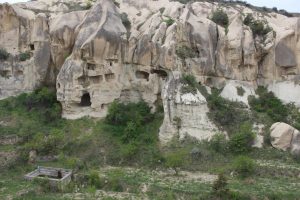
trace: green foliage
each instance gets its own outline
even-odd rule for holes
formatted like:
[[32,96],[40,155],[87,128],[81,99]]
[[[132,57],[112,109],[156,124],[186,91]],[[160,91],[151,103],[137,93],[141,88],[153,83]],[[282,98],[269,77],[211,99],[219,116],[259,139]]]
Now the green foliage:
[[221,153],[223,153],[227,152],[228,147],[226,138],[225,134],[217,134],[213,136],[209,143],[210,148],[216,152]]
[[243,104],[236,102],[232,102],[223,98],[219,95],[218,91],[214,90],[213,90],[211,95],[207,97],[208,105],[210,111],[208,114],[209,118],[213,121],[222,129],[226,130],[229,134],[233,134],[239,130],[239,126],[245,122],[249,121],[250,119],[250,115]]
[[165,155],[165,166],[169,168],[172,168],[175,172],[177,176],[179,171],[178,171],[180,167],[184,166],[186,164],[188,157],[188,156],[187,152],[183,150],[178,150],[176,151],[170,152]]
[[266,88],[262,87],[257,88],[257,93],[259,96],[259,98],[251,97],[249,97],[249,103],[252,109],[256,111],[256,112],[267,113],[270,117],[272,119],[277,122],[286,122],[286,121],[288,114],[286,106],[276,97],[275,96],[273,92],[268,92]]
[[58,192],[58,188],[59,190],[58,186],[56,186],[50,183],[50,180],[46,179],[35,178],[34,180],[34,184],[38,185],[39,186],[39,190],[43,193],[56,192]]
[[248,123],[241,125],[239,132],[236,133],[231,136],[228,144],[230,152],[234,153],[235,154],[242,154],[251,151],[253,142],[255,138],[255,134],[252,132],[252,128],[250,124]]
[[153,120],[153,114],[151,114],[151,110],[147,103],[142,101],[138,103],[127,103],[129,104],[120,103],[116,101],[114,101],[109,107],[107,116],[106,117],[106,122],[109,124],[114,125],[127,126],[128,122],[133,122],[138,126],[142,125],[152,120]]
[[95,187],[97,189],[101,189],[103,187],[104,183],[101,179],[99,175],[99,172],[95,171],[96,170],[91,170],[88,175],[88,182],[89,186]]
[[131,23],[129,19],[128,20],[128,16],[127,13],[121,13],[120,17],[121,17],[122,22],[125,27],[125,28],[129,30],[131,27]]
[[227,14],[221,9],[217,9],[217,10],[213,12],[211,20],[217,24],[224,27],[228,27],[229,23],[229,19]]
[[255,20],[252,14],[247,14],[247,15],[244,20],[244,24],[250,27],[253,33],[254,37],[259,36],[264,36],[273,30],[272,29],[272,28],[266,24],[268,23],[260,20]]
[[240,86],[235,88],[237,89],[237,94],[240,96],[244,96],[245,92],[244,88]]
[[181,93],[185,94],[188,93],[196,94],[197,92],[197,88],[198,84],[194,76],[192,75],[190,75],[184,74],[181,79],[181,82],[183,85],[181,89]]
[[217,179],[214,182],[212,187],[213,191],[212,194],[217,197],[220,198],[224,199],[224,198],[228,197],[229,192],[227,179],[223,173],[222,173],[220,174],[219,174]]
[[22,52],[24,53],[20,53],[19,56],[19,60],[21,61],[25,61],[31,58],[30,52]]
[[89,1],[87,1],[85,9],[87,10],[91,9],[92,5],[93,4]]
[[169,17],[167,17],[169,18],[163,21],[167,24],[167,27],[171,26],[175,21],[175,20]]
[[197,57],[197,53],[191,48],[185,45],[177,45],[176,50],[176,55],[180,58],[182,59],[193,58]]
[[10,55],[5,49],[0,48],[0,61],[4,61],[8,59]]
[[253,174],[255,170],[256,166],[255,161],[254,161],[250,158],[246,156],[240,156],[236,158],[233,163],[233,168],[238,175],[243,178],[247,177]]
[[160,155],[158,147],[156,147],[158,140],[157,136],[157,132],[161,122],[162,117],[160,112],[152,114],[149,106],[144,102],[123,104],[118,102],[113,102],[109,107],[104,126],[102,129],[113,137],[114,142],[116,146],[112,150],[111,155],[109,155],[110,159],[113,163],[128,162],[132,162],[132,160],[142,160],[140,161],[153,164],[160,159]]

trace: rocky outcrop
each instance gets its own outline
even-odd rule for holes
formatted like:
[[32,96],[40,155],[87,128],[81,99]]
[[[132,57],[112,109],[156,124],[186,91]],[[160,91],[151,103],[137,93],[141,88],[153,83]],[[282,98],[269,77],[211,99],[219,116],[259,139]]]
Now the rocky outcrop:
[[209,140],[213,135],[217,133],[218,129],[209,119],[207,114],[209,110],[207,106],[207,102],[205,98],[198,90],[195,94],[191,93],[184,93],[182,90],[183,85],[180,80],[180,73],[177,72],[171,77],[169,79],[162,90],[162,97],[164,108],[165,115],[163,123],[160,129],[160,133],[159,135],[162,142],[166,142],[171,140],[174,136],[179,139],[183,139],[187,136],[201,140]]
[[[212,13],[222,5],[205,1],[182,4],[176,1],[162,0],[100,0],[93,2],[91,7],[84,1],[37,0],[13,5],[0,4],[0,48],[6,49],[11,55],[7,61],[0,61],[0,70],[1,98],[29,91],[45,83],[56,85],[58,99],[63,107],[63,117],[71,119],[79,118],[85,116],[102,117],[106,115],[109,104],[115,100],[126,102],[145,100],[154,110],[162,103],[165,110],[165,119],[160,133],[161,139],[166,141],[175,136],[183,137],[187,135],[201,139],[210,138],[216,127],[208,120],[206,100],[201,93],[191,94],[181,94],[180,77],[184,74],[193,74],[200,84],[211,87],[224,88],[221,95],[229,100],[238,101],[248,104],[248,96],[253,94],[257,85],[264,85],[286,103],[295,102],[299,107],[300,67],[299,18],[291,18],[275,13],[264,13],[241,6],[228,6],[224,11],[229,15],[229,26],[225,29],[210,20]],[[251,29],[243,23],[246,13],[251,13],[255,19],[266,21],[273,30],[262,37],[254,35]],[[30,59],[23,61],[17,58],[23,53],[30,53]],[[181,118],[180,128],[176,123]]]
[[285,151],[289,151],[292,153],[291,154],[299,156],[300,154],[300,132],[296,129],[289,125],[285,123],[282,123],[278,122],[274,124],[273,124],[270,129],[271,133],[270,132],[272,146],[278,149]]

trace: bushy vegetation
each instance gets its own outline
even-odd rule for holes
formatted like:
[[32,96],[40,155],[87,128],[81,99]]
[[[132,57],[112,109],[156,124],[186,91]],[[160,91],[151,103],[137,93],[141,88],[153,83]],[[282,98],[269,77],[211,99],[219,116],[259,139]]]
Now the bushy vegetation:
[[[299,194],[297,186],[298,182],[291,181],[290,177],[300,174],[293,165],[297,166],[288,154],[270,148],[258,150],[250,148],[253,134],[251,124],[246,123],[252,120],[248,111],[242,111],[243,106],[235,103],[230,104],[225,100],[218,96],[218,91],[214,90],[212,95],[208,98],[214,117],[219,108],[223,111],[230,110],[240,117],[245,114],[249,117],[239,120],[234,117],[236,125],[231,122],[225,123],[224,130],[231,130],[227,141],[224,134],[215,135],[210,142],[205,141],[200,142],[188,137],[183,141],[174,141],[161,148],[158,143],[158,130],[161,124],[163,115],[159,112],[151,114],[149,106],[144,102],[124,104],[117,101],[110,105],[107,118],[103,120],[95,120],[87,118],[73,121],[64,120],[60,118],[60,108],[52,120],[46,120],[45,110],[52,109],[58,105],[55,95],[55,90],[43,88],[31,93],[0,101],[0,119],[7,125],[0,125],[0,134],[16,134],[23,138],[18,147],[18,151],[23,153],[25,162],[28,157],[28,150],[34,149],[38,151],[38,155],[59,155],[58,160],[41,164],[75,169],[76,177],[67,193],[73,192],[91,195],[84,198],[91,199],[98,189],[111,192],[124,192],[139,195],[146,195],[151,199],[244,199],[254,198],[263,199],[267,196],[276,196],[282,199],[295,199]],[[17,194],[22,188],[33,188],[34,191],[15,199],[61,199],[66,196],[48,190],[47,183],[42,192],[35,190],[37,184],[23,181],[23,175],[35,167],[22,162],[15,165],[4,173],[0,173],[0,178],[10,191],[0,189],[0,199],[4,193]],[[214,174],[224,173],[224,176],[219,176],[212,186],[201,181],[187,180],[185,176],[180,176],[180,169],[198,175],[204,172]],[[292,164],[293,170],[281,169],[274,167],[265,167],[255,163],[250,159],[260,160],[277,161],[283,164]],[[179,176],[173,177],[172,173],[167,175],[166,168],[172,168]],[[192,83],[195,87],[199,87],[194,78],[188,77],[186,81]],[[272,191],[274,195],[265,194],[266,189],[270,189],[270,180],[272,184]],[[24,171],[18,172],[14,171],[17,166],[25,167]],[[282,193],[282,184],[287,185],[287,193]],[[148,192],[140,192],[145,184]],[[238,176],[228,176],[233,170]],[[283,178],[280,175],[284,170],[287,178]],[[216,123],[220,124],[223,119],[216,118]],[[276,191],[274,184],[277,184],[280,191]],[[243,180],[239,179],[250,176],[251,178]],[[279,179],[273,179],[275,173]],[[293,116],[298,116],[296,111]],[[248,180],[253,181],[249,185]],[[286,118],[289,120],[290,113]]]
[[249,98],[249,103],[252,109],[260,113],[265,113],[274,121],[279,121],[286,122],[286,119],[288,115],[288,111],[285,105],[276,97],[275,96],[273,92],[268,92],[266,88],[262,87],[259,87],[256,92],[259,97],[260,98],[256,98],[253,96]]
[[4,61],[8,59],[10,55],[5,49],[0,48],[0,61]]
[[175,21],[175,20],[169,17],[165,20],[164,21],[167,25],[167,27],[171,26]]
[[184,74],[181,79],[181,83],[184,85],[181,87],[181,93],[185,94],[188,93],[196,94],[197,92],[197,88],[198,84],[194,76],[193,75],[185,74]]
[[182,167],[188,163],[186,159],[188,158],[188,153],[186,151],[182,150],[178,150],[176,151],[170,152],[165,155],[165,166],[169,168],[172,168],[175,172],[178,176],[179,168]]
[[222,154],[226,152],[228,152],[228,144],[227,140],[225,136],[225,134],[219,134],[221,133],[214,135],[211,139],[209,143],[210,148],[216,152],[218,153],[222,153]]
[[240,156],[236,158],[233,163],[233,168],[238,175],[243,178],[247,177],[254,174],[255,169],[256,165],[254,161],[250,158],[246,156]]
[[195,51],[191,48],[185,45],[177,45],[176,50],[176,55],[180,58],[184,60],[185,59],[190,58],[194,58],[198,56],[196,52],[197,51]]
[[267,23],[267,22],[259,20],[255,20],[252,14],[247,14],[247,15],[244,20],[244,24],[250,27],[253,33],[253,35],[254,37],[259,36],[266,36],[270,31],[271,33],[272,29]]
[[235,154],[242,154],[251,151],[254,139],[255,139],[255,135],[252,131],[252,127],[250,123],[244,123],[246,124],[242,124],[239,131],[231,136],[228,144],[230,152],[234,153]]
[[25,61],[31,58],[30,52],[22,52],[24,53],[20,53],[19,56],[19,60],[21,61]]
[[211,20],[217,24],[221,26],[226,28],[227,26],[228,28],[229,23],[229,19],[227,14],[221,9],[217,9],[217,10],[213,12]]
[[246,110],[244,105],[240,103],[236,102],[232,102],[223,98],[219,95],[219,91],[215,90],[213,90],[211,95],[207,97],[208,105],[210,111],[208,114],[211,120],[212,120],[222,129],[228,132],[229,135],[233,134],[239,130],[240,125],[250,120],[250,113]]

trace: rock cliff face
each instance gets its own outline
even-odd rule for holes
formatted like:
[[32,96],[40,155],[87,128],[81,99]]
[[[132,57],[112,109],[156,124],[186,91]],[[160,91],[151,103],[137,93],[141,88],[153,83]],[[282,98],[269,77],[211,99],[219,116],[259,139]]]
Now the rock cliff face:
[[[276,13],[262,13],[240,5],[231,6],[227,5],[224,10],[230,18],[228,28],[223,28],[210,20],[213,12],[220,8],[224,8],[223,4],[204,2],[196,2],[187,4],[166,0],[101,0],[94,2],[79,1],[39,0],[14,5],[0,4],[0,48],[6,49],[11,55],[7,61],[0,61],[1,98],[32,90],[44,83],[56,85],[58,99],[63,107],[63,117],[73,119],[85,116],[102,117],[106,115],[108,105],[116,99],[124,102],[145,100],[154,110],[163,102],[165,117],[160,134],[161,141],[167,141],[176,136],[183,137],[187,134],[200,139],[210,138],[216,130],[215,126],[209,121],[206,114],[208,110],[205,99],[199,91],[195,94],[181,92],[182,83],[180,81],[181,74],[193,74],[200,83],[209,87],[224,88],[222,96],[229,99],[241,101],[247,104],[247,96],[253,94],[257,85],[264,85],[285,102],[294,102],[300,107],[300,41],[300,19],[295,17],[290,18]],[[263,36],[255,36],[250,28],[243,23],[247,13],[251,13],[254,18],[266,22],[273,30]],[[19,58],[21,53],[30,53],[30,59],[21,62]],[[240,97],[234,89],[241,86],[246,92]]]

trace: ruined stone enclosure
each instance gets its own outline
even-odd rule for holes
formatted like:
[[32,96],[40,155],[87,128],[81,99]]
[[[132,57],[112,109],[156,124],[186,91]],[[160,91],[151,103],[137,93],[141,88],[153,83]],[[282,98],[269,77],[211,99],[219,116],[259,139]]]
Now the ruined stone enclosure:
[[40,165],[37,169],[25,175],[24,178],[27,180],[32,180],[37,179],[44,180],[48,180],[51,186],[59,188],[62,188],[71,182],[72,170],[59,168],[46,167],[42,167]]

